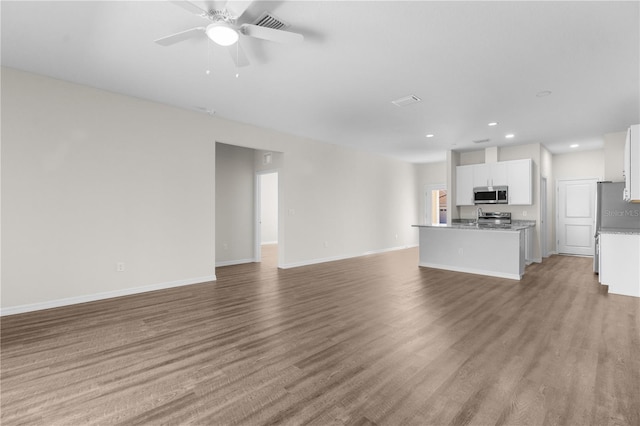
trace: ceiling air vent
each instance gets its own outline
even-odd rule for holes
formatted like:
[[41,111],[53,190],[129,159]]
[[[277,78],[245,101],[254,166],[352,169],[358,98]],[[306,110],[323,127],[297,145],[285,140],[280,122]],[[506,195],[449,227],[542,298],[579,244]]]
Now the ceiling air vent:
[[405,106],[420,102],[421,100],[420,98],[414,95],[410,95],[405,97],[392,101],[393,104],[399,107]]
[[490,140],[488,137],[487,139],[483,139],[475,140],[472,141],[473,143],[478,144],[486,143],[490,142]]
[[289,24],[286,23],[273,15],[269,12],[265,11],[260,16],[253,24],[258,26],[275,29],[281,29],[289,27]]

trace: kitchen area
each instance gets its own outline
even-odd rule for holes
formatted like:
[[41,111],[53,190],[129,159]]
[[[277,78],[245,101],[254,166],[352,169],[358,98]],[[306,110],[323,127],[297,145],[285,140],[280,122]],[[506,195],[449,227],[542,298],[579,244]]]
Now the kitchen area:
[[608,293],[630,296],[640,297],[640,125],[630,126],[628,131],[624,154],[625,172],[623,182],[598,182],[596,201],[595,247],[593,267],[598,276],[600,284],[608,286]]
[[[526,264],[531,262],[533,238],[532,232],[536,225],[536,221],[526,220],[512,220],[511,212],[497,211],[484,211],[488,208],[495,209],[508,203],[510,199],[508,185],[474,187],[472,191],[473,203],[478,206],[475,210],[475,217],[470,219],[453,219],[450,224],[427,225],[414,225],[419,228],[420,266],[520,280],[524,274]],[[525,173],[530,173],[530,167],[525,169]]]
[[[559,202],[558,185],[564,180],[577,176],[575,162],[569,167],[563,162],[565,157],[552,155],[540,144],[517,147],[490,147],[472,152],[451,153],[447,160],[447,186],[450,190],[448,207],[450,211],[446,224],[422,223],[414,226],[419,229],[419,266],[520,280],[526,272],[526,265],[554,254],[570,254],[558,249],[562,232],[568,232],[558,220],[559,210],[565,205]],[[596,164],[607,165],[592,169],[586,161],[583,166],[584,175],[594,178],[594,193],[583,204],[589,204],[590,215],[579,238],[592,248],[584,254],[572,254],[594,257],[594,271],[603,285],[608,285],[608,293],[640,297],[640,145],[638,125],[634,125],[624,132],[608,135],[604,162],[596,153],[582,155]],[[619,204],[614,208],[603,208],[603,194],[595,191],[595,181],[599,181],[598,187],[616,188],[608,191]],[[554,176],[554,166],[558,171]]]

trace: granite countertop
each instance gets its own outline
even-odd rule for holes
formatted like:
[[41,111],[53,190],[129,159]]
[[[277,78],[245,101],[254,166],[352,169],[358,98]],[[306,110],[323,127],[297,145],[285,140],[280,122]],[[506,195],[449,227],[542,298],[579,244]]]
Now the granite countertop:
[[640,229],[635,229],[615,228],[602,228],[604,229],[600,229],[599,233],[602,234],[615,234],[634,235],[640,235]]
[[441,228],[448,229],[484,230],[491,231],[520,231],[531,227],[535,227],[536,222],[534,221],[513,220],[511,224],[501,225],[482,224],[478,225],[474,220],[468,220],[462,219],[460,220],[456,220],[450,225],[445,224],[439,225],[412,225],[416,227]]

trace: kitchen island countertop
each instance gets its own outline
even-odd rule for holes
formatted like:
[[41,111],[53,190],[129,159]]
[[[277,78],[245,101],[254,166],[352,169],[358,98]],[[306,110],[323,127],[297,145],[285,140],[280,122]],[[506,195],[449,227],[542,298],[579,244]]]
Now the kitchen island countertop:
[[497,225],[485,224],[478,224],[473,221],[456,221],[450,224],[432,225],[420,224],[411,226],[417,227],[453,229],[479,230],[496,231],[519,231],[536,226],[536,221],[524,221],[518,220],[513,222],[510,224]]

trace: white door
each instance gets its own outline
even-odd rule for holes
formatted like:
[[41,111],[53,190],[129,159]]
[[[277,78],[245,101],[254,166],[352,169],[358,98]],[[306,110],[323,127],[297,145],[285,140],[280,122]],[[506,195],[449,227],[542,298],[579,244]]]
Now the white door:
[[557,245],[557,251],[562,254],[583,255],[592,256],[594,252],[595,202],[597,179],[582,179],[578,180],[558,180],[558,197],[557,204],[558,208]]

